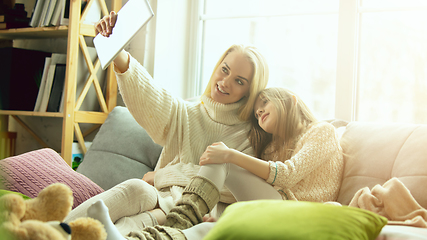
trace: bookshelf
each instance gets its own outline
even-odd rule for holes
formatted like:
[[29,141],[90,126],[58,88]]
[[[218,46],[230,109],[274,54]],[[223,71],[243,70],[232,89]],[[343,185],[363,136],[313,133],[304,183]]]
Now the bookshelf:
[[[86,147],[84,143],[84,135],[79,126],[80,123],[102,124],[115,106],[117,101],[117,86],[114,73],[112,67],[107,68],[106,81],[106,90],[105,97],[96,75],[101,66],[99,60],[92,63],[84,37],[95,37],[95,31],[93,25],[82,24],[85,18],[91,5],[95,1],[99,1],[101,7],[102,17],[109,14],[106,4],[104,0],[89,0],[84,11],[82,13],[80,1],[71,1],[70,6],[69,25],[67,26],[28,28],[24,28],[0,30],[0,40],[28,39],[47,38],[62,38],[67,37],[67,48],[66,75],[64,93],[64,109],[62,113],[46,112],[18,111],[0,110],[0,115],[5,116],[11,116],[39,142],[44,147],[49,147],[18,117],[23,116],[54,117],[62,119],[62,131],[61,154],[62,158],[71,166],[72,150],[72,145],[75,137],[84,153],[86,153]],[[76,101],[77,76],[79,48],[83,54],[90,74],[82,91]],[[80,111],[80,107],[89,89],[93,84],[101,110],[98,112]],[[112,0],[111,5],[111,9],[117,12],[122,6],[121,0]]]

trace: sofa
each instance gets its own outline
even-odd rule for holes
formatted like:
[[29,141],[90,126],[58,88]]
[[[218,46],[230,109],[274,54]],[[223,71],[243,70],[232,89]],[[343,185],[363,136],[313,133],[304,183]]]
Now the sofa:
[[[138,125],[125,107],[118,106],[109,115],[105,122],[100,128],[77,171],[73,171],[62,159],[58,153],[51,149],[43,149],[0,160],[0,174],[3,189],[22,193],[30,197],[35,197],[40,190],[54,182],[63,182],[72,188],[75,200],[73,208],[90,197],[106,190],[127,179],[134,178],[142,178],[145,173],[153,170],[162,148],[151,140],[145,130]],[[371,189],[376,186],[385,184],[392,179],[396,179],[406,187],[423,212],[427,207],[427,154],[427,124],[349,122],[334,120],[330,121],[336,128],[343,148],[345,165],[342,184],[337,201],[343,205],[349,205],[358,191],[364,188]],[[416,239],[427,239],[427,228],[404,225],[381,225],[379,229],[380,233],[375,239],[379,240]],[[427,221],[427,213],[422,220]]]

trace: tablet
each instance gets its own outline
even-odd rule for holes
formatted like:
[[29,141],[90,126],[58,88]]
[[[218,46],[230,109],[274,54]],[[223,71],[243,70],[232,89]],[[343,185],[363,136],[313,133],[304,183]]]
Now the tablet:
[[103,70],[105,70],[120,52],[127,46],[137,33],[140,30],[151,20],[154,14],[147,0],[129,0],[118,12],[117,20],[111,35],[109,37],[105,37],[99,34],[93,39],[93,42]]

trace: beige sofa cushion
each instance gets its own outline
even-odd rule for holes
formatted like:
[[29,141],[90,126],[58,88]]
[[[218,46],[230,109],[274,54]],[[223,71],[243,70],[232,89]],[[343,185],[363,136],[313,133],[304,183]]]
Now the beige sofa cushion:
[[367,187],[371,188],[377,184],[383,185],[389,179],[396,177],[404,183],[416,200],[423,207],[427,209],[427,125],[423,125],[395,123],[374,123],[352,122],[347,125],[347,127],[341,139],[341,143],[345,156],[344,155],[345,166],[342,185],[338,198],[338,202],[348,205],[356,192],[363,187]]

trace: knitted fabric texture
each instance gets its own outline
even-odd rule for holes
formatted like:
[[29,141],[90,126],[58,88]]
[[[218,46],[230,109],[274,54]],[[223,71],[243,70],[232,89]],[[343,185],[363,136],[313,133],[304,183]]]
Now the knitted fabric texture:
[[209,180],[205,178],[199,176],[195,176],[190,183],[185,189],[182,195],[182,198],[177,202],[176,207],[172,208],[170,212],[167,216],[167,219],[165,225],[174,228],[182,229],[186,229],[191,227],[202,222],[205,214],[209,213],[219,200],[219,192],[216,186]]
[[0,161],[0,179],[2,183],[2,188],[10,191],[19,192],[27,196],[32,198],[36,197],[41,190],[53,183],[63,183],[72,189],[74,200],[73,208],[88,199],[104,191],[104,190],[85,176],[73,170],[61,157],[58,153],[51,149],[47,148],[33,151],[16,156],[7,158]]
[[[188,184],[184,190],[183,195],[188,194],[195,194],[199,196],[205,203],[208,208],[209,213],[218,202],[220,197],[218,188],[208,179],[201,176],[194,176],[191,181],[189,185]],[[180,201],[178,201],[179,205]]]
[[188,239],[185,236],[180,230],[163,226],[155,226],[153,227],[148,227],[146,228],[142,231],[134,231],[129,233],[125,238],[131,240],[186,240]]
[[[213,101],[210,97],[204,96],[197,102],[187,102],[179,98],[174,97],[166,91],[152,84],[154,81],[147,71],[130,55],[129,69],[124,73],[116,73],[119,88],[125,103],[130,112],[136,120],[147,132],[154,141],[164,147],[156,167],[155,181],[155,188],[167,191],[173,186],[185,187],[190,181],[191,177],[195,176],[199,170],[199,158],[211,143],[222,141],[229,147],[253,156],[253,151],[247,138],[247,134],[250,129],[250,124],[239,120],[238,111],[243,103],[239,102],[230,104],[223,104]],[[225,189],[221,189],[221,202],[235,202],[234,197]],[[180,197],[181,193],[177,191],[171,193],[175,201]]]
[[338,195],[341,184],[344,164],[342,150],[339,144],[339,140],[334,128],[331,124],[324,122],[320,122],[312,125],[301,135],[295,146],[295,150],[292,157],[287,160],[276,159],[273,155],[267,156],[263,159],[270,159],[273,161],[269,161],[270,171],[267,182],[273,185],[276,190],[282,195],[283,199],[318,202],[335,201],[337,200]]

